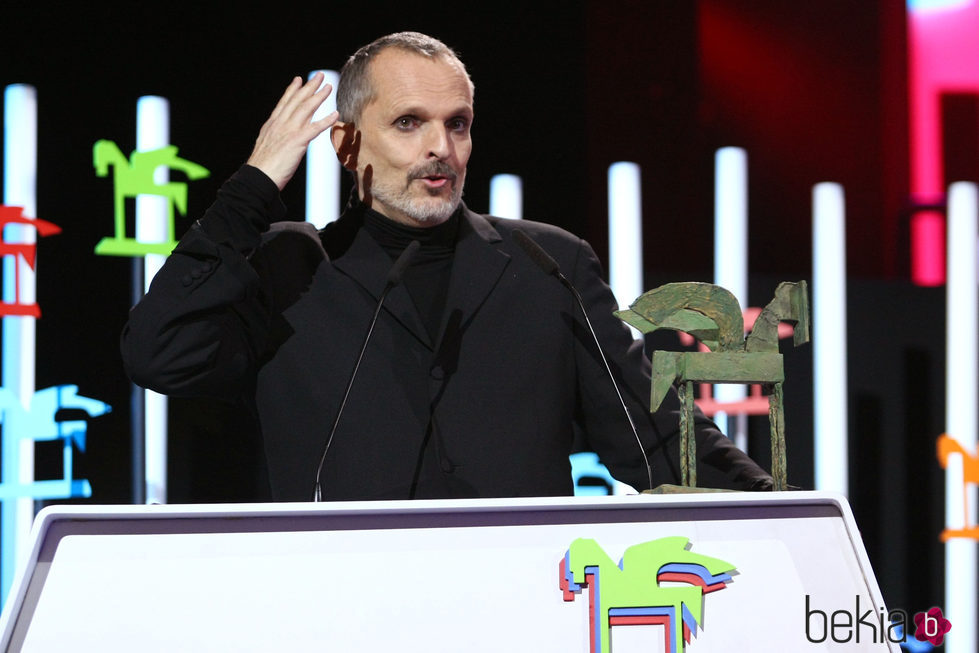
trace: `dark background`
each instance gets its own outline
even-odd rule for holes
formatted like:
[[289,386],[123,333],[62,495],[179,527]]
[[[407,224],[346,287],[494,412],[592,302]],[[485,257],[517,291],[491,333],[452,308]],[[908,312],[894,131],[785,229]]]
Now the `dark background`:
[[[112,181],[94,176],[91,146],[99,139],[115,140],[125,153],[135,148],[135,105],[139,95],[158,94],[171,100],[171,138],[183,157],[211,169],[212,177],[189,184],[189,215],[177,219],[178,235],[206,209],[221,182],[244,161],[260,126],[292,76],[339,66],[354,49],[384,33],[409,29],[431,33],[459,51],[476,84],[476,116],[465,202],[476,211],[487,211],[489,178],[504,171],[524,177],[524,216],[563,227],[588,239],[604,259],[607,249],[606,170],[613,161],[632,160],[642,165],[646,288],[669,281],[712,280],[713,152],[724,145],[746,147],[749,158],[751,304],[766,304],[778,281],[811,278],[811,186],[833,180],[846,188],[848,224],[849,411],[852,506],[889,606],[918,610],[942,603],[943,476],[934,456],[934,441],[944,428],[944,289],[912,287],[908,280],[907,74],[904,2],[883,0],[794,2],[779,0],[609,1],[424,4],[397,2],[271,3],[246,11],[243,3],[2,3],[0,84],[30,83],[39,98],[38,217],[60,225],[64,233],[39,242],[37,388],[75,382],[83,395],[109,402],[114,412],[90,422],[87,452],[76,457],[76,476],[92,481],[94,504],[131,501],[129,383],[122,372],[117,343],[131,298],[131,260],[93,255],[96,242],[112,233]],[[170,501],[175,502],[253,499],[252,458],[237,452],[245,439],[234,413],[213,405],[183,401],[171,404]],[[789,482],[812,488],[811,347],[786,352]],[[752,453],[767,466],[767,422],[752,424]],[[294,218],[304,218],[301,182],[283,194]],[[957,169],[974,179],[978,163],[957,157]],[[39,451],[39,474],[50,457]]]

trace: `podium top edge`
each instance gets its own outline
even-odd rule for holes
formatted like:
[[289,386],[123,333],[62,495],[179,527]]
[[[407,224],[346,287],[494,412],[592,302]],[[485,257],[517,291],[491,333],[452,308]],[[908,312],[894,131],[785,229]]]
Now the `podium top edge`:
[[728,493],[606,496],[602,497],[528,497],[516,498],[365,501],[272,503],[176,504],[133,505],[51,505],[41,510],[35,520],[35,530],[44,528],[45,523],[59,519],[178,519],[208,517],[223,517],[234,518],[341,514],[345,515],[394,513],[503,512],[586,510],[620,510],[702,505],[710,507],[780,505],[835,505],[844,513],[850,512],[846,498],[839,494],[821,491],[794,491],[788,492]]

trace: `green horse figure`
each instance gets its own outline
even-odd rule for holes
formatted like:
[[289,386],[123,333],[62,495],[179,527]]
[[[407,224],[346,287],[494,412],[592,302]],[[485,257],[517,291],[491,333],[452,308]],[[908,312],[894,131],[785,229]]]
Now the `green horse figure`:
[[[628,547],[617,566],[594,540],[581,538],[574,540],[559,565],[559,578],[565,601],[572,601],[585,585],[589,588],[590,638],[590,653],[610,653],[610,627],[616,625],[659,624],[665,627],[665,649],[670,653],[681,653],[703,621],[703,598],[705,594],[724,589],[732,580],[731,574],[736,569],[731,563],[689,551],[689,538],[676,536],[662,538]],[[661,587],[660,582],[683,582],[689,585]]]
[[784,377],[783,359],[778,349],[778,324],[783,321],[795,324],[793,343],[797,346],[809,341],[809,307],[806,281],[779,283],[773,299],[758,316],[749,335],[745,338],[742,311],[736,298],[724,288],[711,284],[693,282],[668,284],[642,294],[628,309],[617,311],[615,315],[644,333],[667,329],[686,332],[704,344],[710,352],[687,352],[655,351],[652,360],[652,382],[650,410],[656,411],[674,382],[678,383],[678,392],[682,403],[680,456],[682,486],[696,487],[695,442],[693,435],[693,382],[759,384],[769,387],[769,404],[774,490],[787,489],[785,463],[784,418],[782,392]]
[[[168,255],[176,245],[174,223],[174,205],[183,216],[187,209],[187,184],[182,182],[167,182],[159,185],[154,179],[154,173],[161,166],[183,172],[192,180],[208,177],[209,172],[205,167],[177,157],[178,147],[171,145],[149,151],[134,151],[128,160],[114,142],[102,139],[95,143],[93,150],[93,161],[97,176],[106,177],[110,166],[113,170],[114,186],[114,217],[115,235],[101,240],[95,248],[95,254],[122,256],[141,256],[150,253]],[[125,200],[140,195],[153,195],[165,197],[168,201],[167,239],[163,242],[149,243],[126,237]]]

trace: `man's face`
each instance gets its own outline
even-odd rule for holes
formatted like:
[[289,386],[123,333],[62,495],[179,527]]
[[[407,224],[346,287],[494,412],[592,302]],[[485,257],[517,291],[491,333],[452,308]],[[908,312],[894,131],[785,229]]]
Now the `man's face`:
[[356,170],[360,197],[369,206],[393,220],[413,226],[433,226],[445,221],[457,208],[461,199],[471,147],[470,127],[473,119],[473,97],[467,77],[454,61],[443,57],[431,58],[390,47],[377,55],[371,64],[370,72],[375,97],[364,109],[357,125],[359,149],[356,155]]

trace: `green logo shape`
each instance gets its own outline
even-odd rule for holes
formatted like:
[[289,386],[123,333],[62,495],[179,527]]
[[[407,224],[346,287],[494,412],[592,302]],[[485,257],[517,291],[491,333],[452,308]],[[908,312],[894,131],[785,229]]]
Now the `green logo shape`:
[[[566,601],[573,601],[584,586],[589,588],[591,652],[610,653],[609,629],[613,625],[646,624],[663,624],[666,629],[666,649],[674,653],[680,653],[703,622],[704,595],[725,588],[731,581],[736,566],[726,561],[692,552],[688,538],[674,535],[627,547],[619,564],[613,562],[595,540],[580,538],[573,541],[559,567],[560,585]],[[660,586],[664,582],[686,584]]]
[[[133,151],[128,160],[113,141],[103,139],[95,143],[93,150],[93,161],[97,176],[106,177],[110,166],[113,170],[114,188],[114,236],[102,239],[94,249],[97,255],[128,256],[143,256],[147,254],[169,255],[175,246],[174,207],[184,216],[187,209],[187,184],[182,182],[168,182],[161,184],[155,182],[154,173],[161,166],[183,172],[191,180],[207,177],[210,173],[206,168],[177,156],[178,147],[171,145],[149,151]],[[166,241],[148,244],[126,236],[125,200],[140,195],[154,195],[168,198],[168,220]]]

